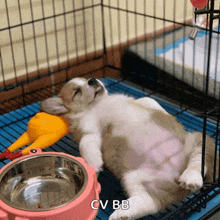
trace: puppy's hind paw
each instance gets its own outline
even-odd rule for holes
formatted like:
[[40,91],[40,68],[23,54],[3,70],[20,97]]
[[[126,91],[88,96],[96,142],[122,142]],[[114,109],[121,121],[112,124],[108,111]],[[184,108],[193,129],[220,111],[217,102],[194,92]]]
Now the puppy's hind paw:
[[133,196],[129,198],[126,202],[125,206],[123,206],[124,208],[121,207],[113,212],[110,217],[109,220],[133,220],[138,219],[145,216],[150,214],[154,214],[157,212],[157,208],[155,203],[154,200],[152,200],[151,196],[150,198],[147,192],[143,191],[140,195]]
[[187,168],[180,177],[179,179],[179,183],[181,187],[191,191],[194,192],[202,188],[203,184],[203,180],[201,174],[198,170],[192,169]]
[[109,218],[109,220],[131,220],[135,218],[133,218],[128,216],[128,213],[127,213],[123,210],[120,209],[113,212],[113,213]]

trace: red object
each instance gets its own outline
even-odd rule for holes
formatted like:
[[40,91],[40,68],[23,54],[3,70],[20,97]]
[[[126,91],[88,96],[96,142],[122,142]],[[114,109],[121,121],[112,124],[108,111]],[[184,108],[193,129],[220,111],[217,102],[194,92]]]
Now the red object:
[[22,151],[19,151],[15,153],[11,153],[7,148],[1,155],[0,153],[0,160],[2,158],[6,159],[5,158],[12,160],[14,159],[22,156]]
[[192,4],[195,8],[203,8],[207,5],[208,1],[209,0],[190,0]]
[[18,158],[22,156],[22,151],[21,150],[15,153],[10,153],[10,154],[5,156],[5,158],[12,160],[16,158]]
[[0,155],[0,159],[3,158],[7,158],[7,156],[8,156],[12,153],[7,149],[2,153]]

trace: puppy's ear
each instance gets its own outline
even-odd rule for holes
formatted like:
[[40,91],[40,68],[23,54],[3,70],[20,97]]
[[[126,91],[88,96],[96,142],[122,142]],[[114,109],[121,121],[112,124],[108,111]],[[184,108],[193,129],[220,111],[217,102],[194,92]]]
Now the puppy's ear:
[[68,110],[64,104],[63,105],[63,100],[60,98],[49,98],[41,102],[40,107],[41,111],[43,111],[50,114],[55,115],[59,115],[64,114],[68,112]]

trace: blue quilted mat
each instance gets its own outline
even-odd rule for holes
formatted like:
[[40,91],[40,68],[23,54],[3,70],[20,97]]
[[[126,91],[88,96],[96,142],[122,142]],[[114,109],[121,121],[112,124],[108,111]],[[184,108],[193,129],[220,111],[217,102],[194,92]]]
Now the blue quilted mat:
[[[40,102],[35,103],[0,116],[0,151],[3,152],[7,148],[22,134],[26,131],[28,121],[38,112],[40,111],[39,106]],[[101,185],[102,191],[101,189],[100,198],[105,206],[107,202],[107,207],[101,207],[95,220],[107,220],[109,216],[114,210],[113,201],[119,200],[120,201],[126,199],[125,197],[119,181],[108,171],[104,170],[100,175],[98,179]],[[178,121],[182,123],[188,131],[202,131],[203,120],[179,109],[170,105],[165,102],[158,100],[162,107],[168,112],[176,115]],[[140,98],[146,96],[148,94],[129,85],[125,83],[116,81],[116,80],[108,78],[102,79],[103,83],[107,86],[109,93],[123,93],[136,98]],[[72,142],[70,135],[67,135],[55,144],[48,148],[42,151],[55,151],[62,152],[74,155],[79,156],[78,146]],[[190,220],[194,219],[198,219],[205,213],[216,205],[220,201],[220,197],[216,197],[212,201],[208,203],[207,208],[198,213],[196,213],[189,218]],[[160,213],[159,213],[154,216],[148,216],[141,219],[144,220],[161,219],[171,210],[166,210]],[[216,126],[208,121],[207,126],[207,133],[212,136],[215,133]],[[10,161],[9,160],[5,160],[0,163],[0,168]],[[177,205],[172,208],[179,207]]]

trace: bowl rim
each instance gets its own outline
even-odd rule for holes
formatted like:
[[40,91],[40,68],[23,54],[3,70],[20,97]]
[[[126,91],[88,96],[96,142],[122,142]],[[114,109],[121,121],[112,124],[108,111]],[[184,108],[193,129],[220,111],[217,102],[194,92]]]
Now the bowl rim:
[[88,173],[85,167],[81,162],[74,158],[78,158],[71,155],[69,156],[65,154],[61,153],[50,153],[46,152],[42,153],[43,152],[32,155],[29,155],[25,157],[22,157],[16,160],[17,161],[12,161],[8,164],[6,166],[8,167],[2,167],[0,170],[0,184],[2,180],[2,179],[7,172],[11,169],[18,164],[34,158],[41,157],[46,157],[50,156],[51,157],[59,157],[67,159],[74,162],[75,163],[82,169],[85,176],[83,185],[79,191],[79,192],[76,193],[73,198],[64,203],[60,204],[61,205],[51,207],[44,209],[43,208],[39,209],[32,209],[22,208],[14,205],[6,199],[5,199],[0,190],[0,200],[1,200],[7,205],[11,207],[19,210],[33,212],[37,212],[48,211],[60,208],[72,202],[76,199],[83,193],[86,188],[88,184]]

